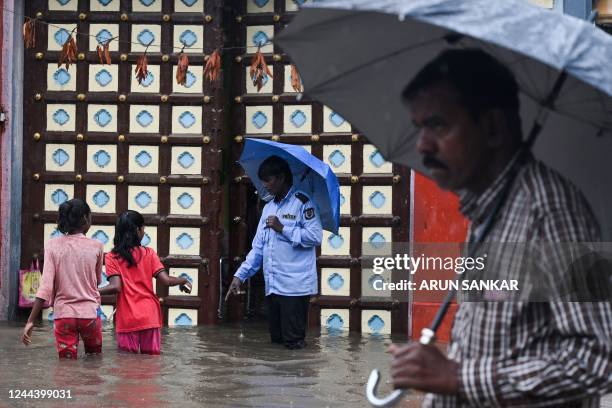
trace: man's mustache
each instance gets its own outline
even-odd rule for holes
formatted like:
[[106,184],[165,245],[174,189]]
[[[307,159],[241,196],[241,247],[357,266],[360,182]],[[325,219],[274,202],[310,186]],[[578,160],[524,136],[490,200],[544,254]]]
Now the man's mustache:
[[437,168],[448,169],[448,166],[444,163],[437,159],[431,156],[425,156],[423,159],[423,165],[428,168]]

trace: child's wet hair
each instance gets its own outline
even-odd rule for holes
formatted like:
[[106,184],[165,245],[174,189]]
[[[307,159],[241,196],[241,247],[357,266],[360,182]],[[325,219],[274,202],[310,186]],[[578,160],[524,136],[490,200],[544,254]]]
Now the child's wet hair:
[[138,229],[144,227],[144,219],[142,215],[136,211],[129,210],[122,213],[118,218],[116,224],[114,240],[114,247],[111,252],[117,256],[123,259],[128,263],[128,267],[132,267],[137,263],[132,254],[132,249],[141,246],[141,242],[139,236]]
[[59,207],[58,226],[59,231],[65,234],[72,234],[81,231],[84,226],[88,222],[87,218],[91,213],[90,207],[88,205],[83,199],[75,198],[62,203]]

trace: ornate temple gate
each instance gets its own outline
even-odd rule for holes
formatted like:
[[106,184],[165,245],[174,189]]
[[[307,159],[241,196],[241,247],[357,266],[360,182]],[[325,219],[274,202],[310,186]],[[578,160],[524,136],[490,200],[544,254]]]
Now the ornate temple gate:
[[[55,228],[58,204],[73,196],[86,198],[93,211],[93,225],[88,235],[103,242],[106,252],[111,249],[117,213],[131,208],[144,214],[147,227],[143,243],[157,251],[172,275],[186,275],[193,281],[193,291],[188,297],[175,288],[156,287],[163,306],[164,324],[187,325],[216,322],[219,281],[221,187],[220,183],[222,128],[221,89],[203,81],[204,56],[222,44],[222,2],[218,0],[34,0],[26,2],[25,15],[40,17],[44,23],[37,26],[36,48],[25,52],[23,201],[21,266],[28,266],[33,256],[42,258],[44,242],[58,233]],[[79,61],[66,69],[57,65],[62,44],[76,26]],[[191,62],[185,86],[177,85],[175,78],[177,55],[183,46]],[[136,60],[151,42],[148,53],[150,73],[140,86],[135,78],[134,71]],[[95,52],[97,44],[116,37],[110,43],[112,65],[101,65]],[[102,308],[107,316],[112,310],[112,305]]]
[[[227,24],[233,34],[233,47],[248,47],[246,52],[239,48],[233,53],[232,82],[232,97],[234,101],[231,124],[232,140],[231,156],[234,164],[231,170],[230,200],[230,249],[231,271],[235,271],[250,249],[250,243],[259,214],[253,211],[254,200],[252,185],[236,161],[241,153],[244,137],[270,138],[281,142],[299,144],[329,164],[339,177],[341,188],[341,227],[337,236],[324,231],[323,244],[318,252],[318,266],[320,277],[319,295],[312,299],[309,326],[369,333],[408,333],[408,302],[393,302],[389,294],[376,293],[371,286],[372,273],[361,273],[362,242],[408,242],[410,174],[408,170],[386,162],[373,146],[336,112],[305,97],[299,101],[290,81],[290,61],[282,51],[266,41],[288,23],[302,0],[243,0],[232,2],[233,14]],[[258,45],[262,46],[266,61],[273,70],[273,75],[258,93],[247,74],[251,58]]]

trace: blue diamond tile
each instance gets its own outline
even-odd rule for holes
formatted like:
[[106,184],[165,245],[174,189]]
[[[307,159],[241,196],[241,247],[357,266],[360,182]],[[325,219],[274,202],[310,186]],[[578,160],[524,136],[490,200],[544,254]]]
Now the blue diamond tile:
[[139,0],[141,4],[142,4],[147,7],[148,7],[155,3],[156,0]]
[[149,112],[145,110],[144,110],[140,112],[139,112],[136,117],[136,121],[143,127],[148,127],[152,123],[154,119],[153,115]]
[[95,79],[98,84],[103,87],[107,86],[110,82],[111,83],[113,78],[111,74],[108,70],[104,69],[102,69],[95,75]]
[[197,78],[191,71],[187,71],[186,76],[186,80],[184,85],[186,88],[190,88],[197,82]]
[[383,235],[377,232],[376,232],[370,236],[368,240],[368,241],[374,248],[378,249],[382,248],[386,241]]
[[58,110],[54,112],[53,117],[54,122],[61,126],[65,125],[70,119],[70,117],[68,113],[63,109],[58,109]]
[[146,247],[147,246],[151,243],[151,239],[149,235],[145,233],[141,241],[141,245]]
[[252,39],[254,45],[262,47],[268,43],[269,39],[268,35],[264,32],[262,31],[258,31],[258,32],[254,34]]
[[107,166],[111,161],[111,157],[109,153],[104,150],[100,150],[95,153],[93,157],[94,161],[99,167],[103,168]]
[[178,156],[178,161],[179,165],[185,169],[187,169],[193,165],[195,161],[195,159],[192,154],[186,151],[185,151]]
[[177,326],[192,326],[193,324],[192,320],[187,314],[183,313],[182,313],[174,319],[174,324]]
[[70,73],[64,68],[60,68],[54,73],[53,78],[56,83],[62,86],[67,84],[70,81],[71,77]]
[[290,120],[293,125],[298,128],[302,127],[306,122],[307,118],[304,112],[300,110],[297,110],[290,115]]
[[149,165],[152,161],[152,156],[146,151],[144,150],[140,152],[135,156],[135,160],[139,166],[144,168],[145,167]]
[[385,324],[384,320],[377,315],[373,315],[368,321],[368,327],[375,333],[377,333],[381,331],[385,325]]
[[293,0],[294,3],[299,6],[301,6],[308,0]]
[[182,249],[185,250],[192,246],[194,242],[192,237],[188,234],[186,233],[182,233],[177,237],[176,241],[177,245]]
[[196,119],[192,112],[186,111],[179,116],[179,121],[182,127],[186,129],[190,128],[191,127],[195,124],[196,120]]
[[53,160],[58,166],[62,166],[66,164],[70,158],[67,152],[60,148],[54,152],[52,156]]
[[378,150],[374,150],[369,156],[369,159],[372,164],[376,167],[378,168],[385,164],[385,160]]
[[57,229],[56,229],[51,233],[50,237],[53,238],[55,238],[62,235],[62,233]]
[[105,191],[101,190],[100,190],[93,195],[93,200],[96,205],[101,208],[105,206],[110,201],[110,197]]
[[344,239],[341,235],[337,235],[333,234],[329,236],[328,241],[331,247],[335,249],[338,249],[342,247],[344,243]]
[[102,243],[105,244],[109,241],[109,237],[108,236],[104,231],[100,230],[97,230],[92,236],[92,238],[97,240]]
[[68,4],[71,0],[56,0],[58,4],[59,3],[62,6],[64,6]]
[[188,280],[191,283],[193,283],[193,281],[192,277],[188,274],[183,272],[179,276],[179,278],[183,278]]
[[383,193],[379,191],[375,191],[370,195],[369,200],[370,203],[374,208],[379,209],[384,205],[386,201],[386,197]]
[[56,42],[59,46],[63,46],[64,44],[68,39],[70,35],[70,34],[67,29],[62,28],[58,30],[54,33],[54,38]]
[[332,112],[329,117],[330,122],[331,122],[334,126],[339,127],[345,122],[345,119],[337,113],[336,112]]
[[252,116],[251,121],[256,128],[260,129],[264,127],[268,121],[267,116],[263,113],[264,112],[258,111]]
[[269,0],[253,0],[253,3],[259,7],[260,8],[262,8],[269,3]]
[[186,47],[190,47],[194,45],[197,42],[198,38],[196,34],[192,31],[190,30],[186,30],[180,34],[179,41]]
[[339,150],[334,150],[329,156],[328,158],[330,163],[335,167],[339,167],[345,162],[346,158],[344,154]]
[[332,273],[328,278],[328,285],[334,290],[339,290],[344,284],[344,280],[341,275],[337,273]]
[[155,36],[154,35],[150,30],[146,29],[145,29],[138,34],[137,38],[141,45],[146,46],[153,42],[155,40]]
[[52,194],[51,196],[53,203],[57,205],[60,205],[69,199],[68,195],[64,190],[60,189],[56,189]]
[[112,120],[112,115],[105,109],[101,109],[94,115],[94,119],[98,125],[102,127],[106,127]]
[[105,43],[109,40],[113,38],[113,37],[109,30],[103,29],[96,35],[96,40],[97,40],[99,44],[103,45]]
[[147,75],[143,80],[140,85],[145,87],[149,87],[154,81],[154,76],[150,70],[149,72],[148,70]]
[[342,317],[335,313],[331,315],[330,315],[326,321],[326,326],[328,330],[342,330],[344,325],[344,321],[343,321]]
[[181,0],[184,5],[188,7],[192,7],[195,3],[196,5],[197,0]]
[[107,6],[113,1],[111,0],[98,0],[99,3],[103,6]]
[[142,191],[135,196],[135,201],[138,206],[143,209],[150,205],[152,201],[152,197],[146,192]]
[[340,194],[340,198],[339,200],[341,208],[344,204],[346,200],[345,196],[342,194]]
[[191,207],[194,203],[194,199],[190,194],[186,193],[183,193],[178,197],[177,202],[183,209],[187,209]]

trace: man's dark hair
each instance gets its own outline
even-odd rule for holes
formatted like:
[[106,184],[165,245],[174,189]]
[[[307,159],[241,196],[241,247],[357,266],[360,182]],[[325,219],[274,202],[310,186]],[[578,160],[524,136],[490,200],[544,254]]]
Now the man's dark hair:
[[520,120],[519,111],[520,105],[518,93],[519,87],[513,74],[509,69],[496,59],[480,49],[454,49],[444,51],[422,68],[405,88],[402,93],[402,98],[407,101],[411,100],[418,91],[441,81],[447,81],[456,88],[463,104],[475,120],[479,119],[482,114],[492,109],[501,109],[505,113],[509,126],[517,126],[520,134]]
[[272,155],[264,160],[260,165],[258,172],[258,176],[260,180],[264,180],[272,176],[277,176],[281,175],[281,174],[285,176],[285,182],[291,185],[293,184],[293,176],[291,170],[287,161],[276,155]]

